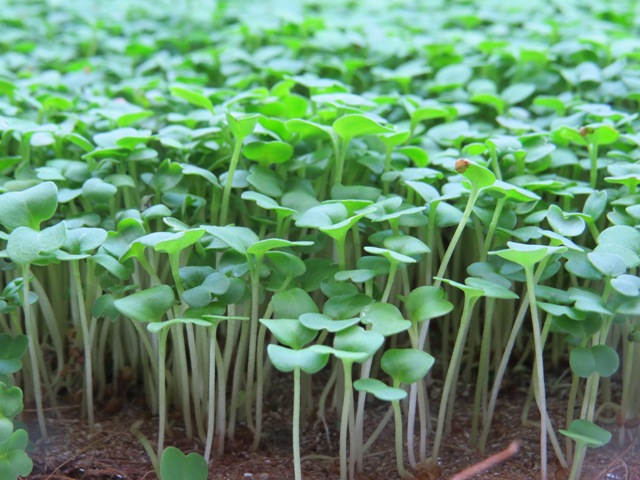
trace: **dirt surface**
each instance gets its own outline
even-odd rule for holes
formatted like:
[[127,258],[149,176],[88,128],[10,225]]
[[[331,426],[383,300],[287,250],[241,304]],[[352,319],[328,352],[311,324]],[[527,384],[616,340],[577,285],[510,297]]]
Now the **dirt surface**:
[[[47,411],[50,437],[45,441],[38,440],[33,430],[34,449],[31,453],[35,466],[30,480],[110,479],[153,480],[157,478],[147,455],[141,444],[129,430],[138,419],[142,421],[140,428],[154,445],[153,433],[157,427],[157,419],[151,417],[143,406],[130,401],[96,411],[98,425],[96,433],[89,433],[85,421],[80,419],[80,406],[68,405]],[[473,478],[521,480],[539,478],[539,429],[533,424],[521,425],[522,407],[526,401],[527,379],[523,377],[515,382],[500,396],[486,454],[482,454],[468,446],[468,436],[473,389],[461,384],[456,405],[453,431],[445,440],[442,450],[440,472],[421,470],[412,472],[418,480],[449,478],[454,474],[505,448],[515,439],[521,443],[520,452],[505,462]],[[258,453],[249,453],[251,433],[239,427],[235,442],[228,442],[224,456],[214,458],[210,470],[210,479],[288,480],[294,478],[291,451],[290,377],[278,374],[265,403],[264,439]],[[611,425],[614,436],[609,445],[599,449],[589,450],[581,478],[588,480],[640,480],[640,444],[637,427],[622,448],[618,447],[615,426]],[[308,421],[302,433],[303,476],[309,480],[339,479],[337,414],[327,416],[328,434],[321,422]],[[358,474],[358,480],[399,479],[395,466],[392,421],[383,432],[366,456],[364,472]],[[166,440],[186,452],[202,450],[202,443],[185,438],[180,428],[180,420],[175,414]],[[559,386],[549,390],[549,408],[557,429],[564,415],[566,386]],[[374,400],[367,407],[366,430],[371,433],[389,407]],[[549,479],[566,480],[569,474],[558,464],[550,446],[549,451]],[[437,384],[430,388],[431,410],[435,409],[439,393]],[[528,420],[535,422],[536,409],[534,404]],[[564,437],[560,436],[560,442],[564,447]]]

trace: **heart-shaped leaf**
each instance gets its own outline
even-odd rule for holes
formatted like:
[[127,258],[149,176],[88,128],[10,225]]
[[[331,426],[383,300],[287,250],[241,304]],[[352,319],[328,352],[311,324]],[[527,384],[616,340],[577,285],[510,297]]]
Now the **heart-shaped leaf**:
[[162,317],[169,308],[174,304],[175,298],[174,292],[172,288],[166,285],[162,285],[144,290],[114,301],[114,306],[121,314],[139,322],[160,322]]
[[570,355],[570,365],[573,372],[580,377],[586,378],[595,373],[603,377],[608,377],[614,374],[617,370],[619,366],[619,358],[617,352],[609,346],[605,345],[597,345],[587,348],[579,346],[572,349]]
[[399,309],[391,304],[378,302],[365,307],[362,312],[361,319],[362,323],[366,325],[371,325],[371,330],[380,333],[386,337],[397,334],[410,328],[411,322],[404,319]]
[[445,291],[441,287],[427,286],[423,286],[412,290],[405,300],[405,306],[412,322],[419,322],[445,315],[453,310],[454,306],[446,297]]
[[291,349],[277,345],[272,344],[267,346],[267,351],[270,359],[274,366],[279,370],[285,372],[292,372],[296,367],[309,374],[313,374],[323,369],[327,363],[329,358],[329,353],[324,353],[316,351],[311,347],[298,350]]
[[426,352],[421,350],[413,349],[389,349],[383,355],[381,359],[381,366],[383,370],[393,378],[395,384],[401,383],[406,384],[414,383],[424,377],[433,366],[435,362],[435,358]]
[[58,204],[58,190],[56,186],[53,182],[45,182],[19,192],[10,192],[0,195],[0,223],[8,230],[13,230],[21,226],[28,227],[34,230],[39,230],[41,222],[50,219],[56,211]]
[[576,443],[584,445],[588,447],[596,448],[605,445],[612,439],[612,433],[588,420],[582,419],[577,419],[572,421],[568,429],[559,429],[560,433],[568,437],[573,439]]
[[548,210],[547,215],[547,220],[554,231],[561,235],[568,237],[574,237],[582,234],[585,228],[585,222],[579,214],[566,214],[556,205],[551,205]]
[[178,449],[174,447],[167,447],[162,454],[160,468],[160,480],[206,480],[208,477],[208,467],[207,463],[203,457],[195,452],[185,455]]

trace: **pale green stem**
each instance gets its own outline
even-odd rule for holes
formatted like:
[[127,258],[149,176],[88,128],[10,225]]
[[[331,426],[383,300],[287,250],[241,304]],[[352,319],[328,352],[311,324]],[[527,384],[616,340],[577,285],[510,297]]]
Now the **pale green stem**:
[[536,399],[539,407],[541,420],[540,424],[541,428],[540,433],[540,450],[541,476],[542,480],[547,480],[547,414],[542,345],[540,322],[539,320],[535,292],[535,281],[532,267],[525,265],[525,272],[527,287],[527,295],[529,299],[529,303],[533,326],[534,343],[535,351],[535,361],[537,373],[537,384],[538,394]]
[[79,313],[83,339],[84,351],[85,389],[84,393],[86,402],[87,414],[89,426],[89,430],[93,433],[95,426],[94,412],[93,389],[92,360],[92,338],[88,323],[79,264],[79,261],[73,260],[71,264],[75,286],[76,299]]
[[300,400],[301,396],[300,381],[300,367],[296,366],[293,371],[294,375],[294,387],[293,410],[292,440],[293,444],[294,468],[295,480],[302,480],[301,462],[300,443]]
[[489,368],[491,350],[491,331],[493,315],[495,303],[495,299],[487,297],[485,307],[485,316],[481,341],[480,356],[474,401],[472,421],[469,443],[473,446],[477,441],[480,412],[486,412]]
[[205,460],[208,463],[210,459],[213,444],[215,415],[215,392],[216,370],[216,351],[217,343],[216,338],[217,324],[209,328],[210,333],[209,346],[209,367],[208,400],[207,428],[206,441],[204,453]]
[[460,321],[459,329],[454,346],[443,389],[438,416],[436,434],[432,451],[432,461],[437,462],[438,455],[441,444],[445,426],[445,421],[450,400],[450,395],[456,379],[470,322],[474,305],[478,298],[465,295],[463,310]]
[[492,241],[504,206],[506,202],[506,196],[497,200],[494,212],[492,219],[488,228],[487,234],[485,238],[483,251],[484,253],[483,258],[481,258],[482,261],[486,260],[486,256],[491,248]]
[[404,467],[403,456],[403,430],[401,409],[399,400],[393,400],[392,405],[394,414],[395,436],[396,464],[398,473],[402,477],[407,477],[408,473]]
[[[255,432],[254,418],[252,414],[252,408],[254,400],[254,387],[255,381],[254,377],[257,354],[257,338],[259,318],[259,296],[260,280],[259,273],[262,259],[257,257],[254,265],[249,258],[251,282],[251,309],[248,353],[246,397],[245,403],[246,407],[247,425],[249,429]],[[256,416],[255,423],[262,422]]]
[[38,359],[41,353],[38,341],[38,331],[36,322],[31,313],[31,309],[29,301],[29,290],[30,264],[21,265],[21,274],[23,279],[22,292],[22,300],[26,334],[28,338],[29,354],[31,365],[35,400],[39,427],[43,439],[47,438],[47,433],[42,398],[40,371],[38,365]]
[[222,202],[220,212],[220,218],[219,225],[222,226],[226,225],[228,214],[230,195],[232,187],[234,175],[238,164],[243,143],[241,139],[236,139],[227,175],[227,177],[223,192]]
[[344,375],[344,389],[340,428],[340,474],[341,480],[347,480],[348,473],[347,456],[347,438],[349,418],[349,414],[351,406],[352,396],[352,375],[351,371],[352,367],[352,361],[342,360]]
[[158,355],[159,359],[158,380],[159,410],[158,448],[157,452],[158,458],[161,458],[164,448],[164,439],[166,427],[167,408],[166,393],[166,347],[168,332],[168,330],[164,329],[158,333]]
[[590,160],[590,188],[595,189],[596,187],[598,176],[597,160],[598,160],[598,144],[589,144],[588,149]]
[[[469,196],[467,204],[462,217],[446,250],[437,273],[436,277],[442,278],[445,274],[450,260],[456,248],[457,244],[472,213],[475,202],[478,196],[479,190],[476,188],[472,187]],[[434,283],[435,288],[441,286],[441,280],[437,280]]]

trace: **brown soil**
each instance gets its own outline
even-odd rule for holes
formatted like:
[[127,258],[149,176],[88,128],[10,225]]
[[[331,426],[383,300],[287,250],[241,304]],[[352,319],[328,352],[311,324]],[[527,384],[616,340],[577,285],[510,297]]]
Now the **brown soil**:
[[[140,443],[130,432],[131,425],[138,420],[143,420],[140,429],[152,440],[157,423],[142,406],[130,402],[109,415],[103,407],[96,412],[98,425],[96,433],[89,433],[85,421],[80,419],[80,406],[67,406],[48,411],[49,439],[39,442],[32,431],[35,444],[31,453],[35,466],[30,480],[108,479],[155,480],[156,476],[147,455]],[[425,470],[412,472],[417,480],[448,478],[460,471],[507,447],[512,440],[522,443],[519,454],[473,479],[497,479],[520,480],[539,478],[539,429],[534,425],[522,426],[521,413],[526,399],[527,379],[522,378],[504,392],[499,400],[486,454],[482,454],[467,445],[473,389],[459,386],[453,432],[445,440],[441,456],[443,460],[439,474]],[[225,455],[212,461],[210,479],[293,480],[290,432],[290,376],[279,375],[265,403],[264,439],[257,453],[248,453],[251,437],[247,430],[239,429],[235,442],[227,444]],[[589,450],[581,478],[588,480],[640,480],[640,444],[637,427],[621,449],[617,445],[618,433],[613,425],[614,438],[607,447]],[[303,476],[309,480],[339,479],[337,416],[328,417],[329,437],[320,422],[308,422],[302,433]],[[364,472],[358,475],[358,480],[397,479],[393,441],[393,422],[389,422],[385,431],[367,454]],[[186,452],[203,450],[201,442],[186,439],[179,427],[179,418],[174,418],[166,441]],[[549,407],[556,426],[561,425],[565,407],[566,385],[549,391]],[[389,406],[373,400],[367,408],[367,431],[372,431]],[[566,480],[569,473],[559,466],[549,447],[549,479]],[[436,385],[431,390],[431,411],[435,410],[439,393]],[[534,422],[535,404],[531,410],[530,420]],[[560,436],[560,442],[564,447],[564,437]]]

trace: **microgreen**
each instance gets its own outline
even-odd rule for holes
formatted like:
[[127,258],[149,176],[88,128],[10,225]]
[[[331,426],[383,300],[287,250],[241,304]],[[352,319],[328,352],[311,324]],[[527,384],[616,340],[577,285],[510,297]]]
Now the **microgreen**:
[[[596,423],[599,406],[617,408],[623,421],[617,436],[622,452],[626,427],[637,411],[640,232],[638,80],[633,29],[634,1],[604,2],[591,9],[478,1],[463,5],[371,1],[352,4],[304,0],[293,9],[276,3],[217,2],[213,10],[200,0],[179,3],[130,0],[96,3],[89,12],[83,1],[9,2],[0,23],[4,36],[0,63],[0,369],[0,478],[29,474],[25,434],[12,426],[19,416],[17,388],[24,388],[24,403],[35,405],[39,430],[46,437],[46,411],[65,392],[82,391],[82,415],[93,430],[95,410],[125,394],[143,394],[152,414],[159,414],[158,450],[155,454],[136,423],[133,428],[161,477],[202,476],[242,422],[253,436],[252,451],[263,441],[263,401],[287,371],[293,373],[294,475],[301,479],[300,436],[303,415],[312,409],[331,435],[330,410],[340,417],[340,476],[354,478],[365,466],[365,453],[395,413],[397,471],[403,476],[427,461],[430,424],[426,384],[443,382],[431,457],[446,464],[449,452],[441,448],[462,405],[454,401],[459,382],[477,384],[468,442],[484,450],[490,438],[494,413],[503,379],[516,369],[532,376],[530,391],[521,413],[525,424],[534,398],[540,414],[542,478],[547,475],[547,436],[562,467],[573,454],[572,477],[579,476],[587,447],[606,443]],[[545,381],[550,368],[572,374],[566,405],[566,452],[561,450],[547,410]],[[174,409],[187,437],[204,446],[203,460],[164,446],[169,409]],[[369,395],[393,404],[374,433],[365,441]],[[328,378],[317,399],[311,387],[324,367]],[[398,403],[406,396],[406,438]],[[129,385],[119,385],[119,378],[131,369]],[[361,364],[353,383],[353,363]],[[530,315],[532,328],[521,327]]]

